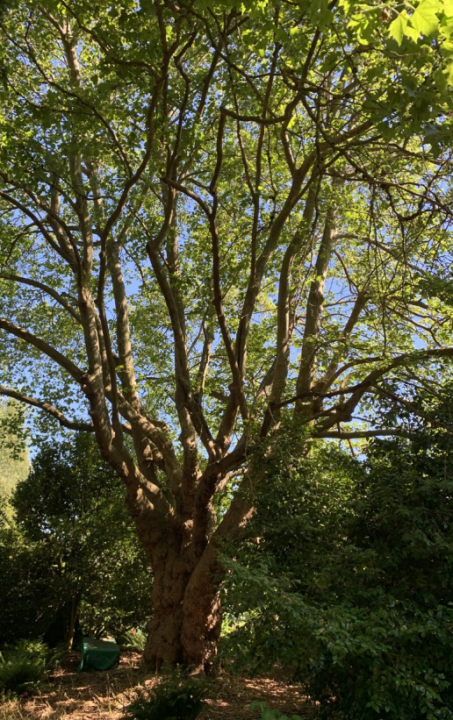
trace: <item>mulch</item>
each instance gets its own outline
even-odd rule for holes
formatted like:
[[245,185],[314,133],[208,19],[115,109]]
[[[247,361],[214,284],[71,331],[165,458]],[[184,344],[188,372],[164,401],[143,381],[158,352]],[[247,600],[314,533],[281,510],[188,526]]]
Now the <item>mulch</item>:
[[[133,652],[123,652],[119,666],[109,671],[100,672],[92,671],[77,672],[79,657],[74,652],[54,673],[46,686],[33,696],[16,701],[11,701],[0,706],[0,720],[56,720],[62,718],[66,720],[121,720],[126,706],[134,698],[137,686],[151,688],[160,681],[158,676],[149,672],[141,663],[141,656]],[[269,706],[290,717],[294,714],[307,718],[314,713],[315,707],[299,685],[288,683],[278,675],[255,678],[246,678],[224,671],[218,677],[207,680],[209,700],[199,720],[256,720],[261,717],[259,709],[250,710],[250,704],[254,701],[266,702]]]

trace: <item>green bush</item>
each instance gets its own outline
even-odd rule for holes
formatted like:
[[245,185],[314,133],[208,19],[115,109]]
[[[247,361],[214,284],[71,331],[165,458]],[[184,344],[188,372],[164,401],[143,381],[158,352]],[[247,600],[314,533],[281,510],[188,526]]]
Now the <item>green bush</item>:
[[110,467],[101,460],[97,446],[87,434],[79,434],[75,439],[43,443],[27,478],[18,484],[8,504],[0,512],[0,647],[19,638],[42,639],[51,646],[70,641],[78,621],[85,635],[118,634],[129,628],[145,624],[151,611],[151,576],[145,555],[139,544],[134,525],[125,505],[123,485]]
[[19,694],[34,690],[45,678],[54,661],[54,656],[49,655],[49,650],[47,646],[37,641],[22,640],[10,646],[6,646],[0,654],[0,692],[8,694]]
[[281,714],[278,710],[274,710],[268,707],[267,703],[258,701],[251,702],[250,708],[251,710],[258,709],[261,711],[261,720],[303,720],[300,716],[296,715],[292,715],[291,718],[285,715]]
[[0,527],[0,647],[14,642],[20,638],[42,638],[58,611],[61,595],[55,591],[54,580],[55,572],[48,550],[47,544],[43,542],[29,542],[16,527]]
[[149,691],[141,691],[136,699],[126,709],[125,717],[129,720],[195,720],[199,715],[204,707],[205,685],[199,680],[175,676],[171,676],[163,681],[159,686]]
[[453,719],[453,455],[446,432],[421,431],[411,440],[378,441],[368,447],[367,457],[357,462],[323,445],[308,458],[299,458],[290,440],[260,462],[261,482],[255,493],[257,512],[251,534],[251,541],[229,567],[231,572],[225,597],[226,609],[235,616],[235,627],[226,640],[226,650],[250,669],[260,672],[278,661],[292,671],[294,678],[304,682],[310,695],[321,703],[321,714],[348,720],[444,720]]
[[[18,599],[15,585],[4,583],[10,589],[3,601],[4,590],[0,588],[0,600],[10,615],[7,628],[0,616],[0,642],[13,642],[17,636],[13,634],[25,607],[31,619],[46,616],[46,626],[37,628],[32,622],[29,633],[21,633],[20,637],[44,637],[51,644],[69,640],[72,633],[71,623],[78,614],[85,635],[117,634],[127,628],[146,622],[150,609],[150,589],[151,579],[145,555],[139,545],[135,528],[125,505],[123,484],[108,465],[101,458],[96,444],[90,434],[77,434],[75,438],[43,444],[27,479],[18,484],[11,501],[15,511],[18,532],[27,551],[24,555],[20,573],[15,572],[6,550],[2,552],[3,536],[0,532],[0,570],[5,569],[7,577],[17,575],[21,593]],[[40,574],[36,578],[35,566],[40,563]],[[34,603],[26,603],[31,591]]]
[[142,628],[135,629],[129,630],[116,638],[117,644],[121,646],[122,649],[126,649],[135,650],[139,652],[143,652],[144,651],[147,639],[147,634]]

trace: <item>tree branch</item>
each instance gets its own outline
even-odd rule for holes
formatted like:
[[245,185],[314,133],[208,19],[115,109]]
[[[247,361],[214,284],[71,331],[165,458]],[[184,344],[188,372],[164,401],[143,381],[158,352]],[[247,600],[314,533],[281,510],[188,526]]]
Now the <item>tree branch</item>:
[[4,386],[0,386],[0,395],[9,397],[36,408],[43,410],[48,414],[57,419],[61,426],[73,430],[89,432],[94,432],[94,425],[91,423],[86,423],[68,420],[65,415],[49,402],[45,401],[41,401],[13,390]]
[[375,437],[384,436],[397,436],[411,438],[415,434],[401,428],[394,428],[392,429],[384,429],[348,431],[339,431],[337,432],[332,431],[321,432],[313,437],[318,438],[343,439],[346,440]]
[[78,312],[66,301],[64,297],[53,288],[36,280],[9,273],[0,272],[0,279],[3,279],[27,285],[41,290],[48,295],[54,298],[58,304],[62,306],[80,325],[81,322],[81,318]]
[[80,384],[83,380],[84,372],[73,362],[45,341],[26,330],[16,325],[5,318],[0,318],[0,328],[31,345],[46,355],[65,370]]

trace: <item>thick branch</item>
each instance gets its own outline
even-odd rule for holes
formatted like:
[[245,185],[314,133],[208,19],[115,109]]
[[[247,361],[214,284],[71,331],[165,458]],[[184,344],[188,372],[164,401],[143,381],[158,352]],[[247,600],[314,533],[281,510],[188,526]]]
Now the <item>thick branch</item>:
[[49,402],[45,401],[41,401],[13,390],[4,386],[0,386],[0,395],[9,397],[36,408],[43,410],[48,414],[57,419],[61,426],[65,427],[72,430],[94,432],[94,425],[91,423],[86,423],[68,420],[65,415]]
[[68,303],[64,297],[53,288],[45,284],[33,279],[24,277],[10,273],[6,273],[0,272],[0,279],[3,279],[27,285],[41,290],[45,293],[53,298],[60,305],[79,323],[81,323],[81,318],[78,312]]
[[[343,329],[340,342],[344,342],[350,335],[355,327],[369,299],[370,295],[366,290],[362,290],[358,294],[350,315]],[[329,365],[322,378],[314,385],[314,389],[323,392],[329,387],[330,387],[337,375],[339,361],[338,359],[341,352],[341,347],[339,352],[335,352],[334,358]]]
[[[334,413],[317,428],[317,432],[322,432],[327,431],[339,422],[349,421],[354,410],[366,392],[376,384],[377,380],[399,367],[415,364],[431,359],[449,358],[453,358],[453,348],[435,348],[411,353],[407,353],[397,356],[393,360],[383,367],[377,368],[369,373],[357,386],[351,388],[352,393],[350,398],[339,406]],[[347,394],[347,387],[342,393]]]
[[[59,256],[70,265],[71,269],[76,272],[78,265],[73,253],[66,247],[56,242],[52,237],[50,233],[47,229],[43,220],[25,205],[11,195],[5,192],[0,190],[0,197],[4,199],[8,204],[17,210],[19,210],[31,220],[35,226],[40,232],[46,241]],[[49,220],[51,218],[50,212],[48,213]],[[52,211],[50,207],[48,211]]]
[[45,341],[26,330],[16,325],[5,318],[0,318],[0,328],[31,345],[46,355],[58,364],[65,370],[80,384],[84,374],[82,370],[69,359]]
[[[336,236],[335,215],[334,207],[331,205],[327,213],[324,230],[315,267],[315,279],[312,281],[307,303],[306,316],[299,373],[296,385],[297,395],[308,392],[311,388],[314,377],[315,362],[317,350],[317,344],[320,332],[324,298],[323,292],[331,255]],[[303,407],[299,402],[296,406],[296,412],[302,412]]]
[[392,429],[384,429],[348,431],[340,431],[336,432],[332,431],[323,432],[315,435],[316,438],[342,439],[346,440],[375,437],[384,436],[397,436],[411,438],[415,434],[401,428],[394,428]]
[[304,211],[302,223],[286,251],[282,263],[278,291],[277,316],[277,334],[275,367],[270,400],[273,405],[280,402],[285,387],[289,361],[289,346],[291,334],[290,311],[290,283],[292,266],[296,257],[301,250],[304,242],[307,238],[314,212],[316,196],[313,186],[310,186]]

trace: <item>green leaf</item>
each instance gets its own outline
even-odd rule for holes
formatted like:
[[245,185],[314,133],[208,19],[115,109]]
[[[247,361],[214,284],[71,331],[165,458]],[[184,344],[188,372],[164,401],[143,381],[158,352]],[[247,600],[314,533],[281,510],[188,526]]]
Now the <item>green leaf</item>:
[[447,84],[449,87],[453,87],[453,62],[450,62],[447,66],[445,74]]
[[441,9],[439,0],[423,0],[410,18],[410,25],[420,34],[429,35],[436,31],[439,24],[439,20],[436,13]]
[[420,32],[414,28],[409,25],[407,25],[404,35],[415,41],[417,41],[418,40],[420,36]]
[[408,19],[404,11],[399,14],[395,20],[393,20],[389,27],[389,33],[390,37],[394,38],[398,44],[401,44],[403,37],[406,33],[406,29],[408,24]]

